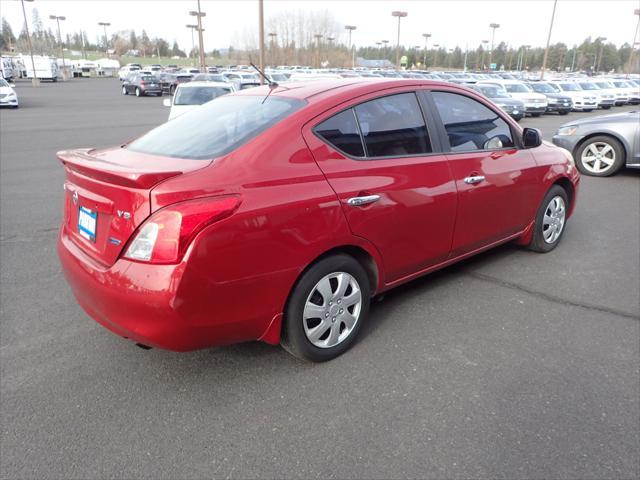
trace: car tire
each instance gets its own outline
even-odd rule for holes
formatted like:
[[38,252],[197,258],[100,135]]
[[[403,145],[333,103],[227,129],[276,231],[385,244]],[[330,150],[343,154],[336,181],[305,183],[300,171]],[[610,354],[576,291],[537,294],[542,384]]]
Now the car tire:
[[581,111],[588,113],[593,111],[593,109],[584,109]]
[[352,345],[368,315],[370,302],[370,288],[368,276],[362,265],[351,256],[344,254],[337,254],[319,260],[301,275],[291,293],[286,307],[282,326],[281,345],[291,354],[301,359],[316,362],[331,360],[345,352]]
[[122,86],[122,94],[124,95],[128,95],[128,92],[125,86]]
[[601,107],[602,109],[607,110],[611,109],[611,105],[605,105]]
[[[581,173],[585,175],[603,177],[610,176],[618,172],[624,165],[626,161],[626,156],[624,148],[620,142],[611,136],[605,135],[601,135],[589,138],[581,143],[576,150],[574,155],[576,166]],[[589,159],[594,156],[593,164]],[[597,151],[600,155],[598,157]]]
[[558,112],[560,116],[561,115],[566,115],[570,112],[568,111],[564,110],[566,111],[560,111]]
[[532,117],[536,117],[536,118],[541,116],[541,113],[532,113],[531,115]]
[[142,96],[141,90],[137,87],[135,89],[135,93],[136,97],[138,97]]
[[175,87],[173,86],[171,86],[169,90],[169,94],[172,96],[174,95],[175,91]]
[[545,253],[551,251],[558,245],[564,233],[566,225],[566,216],[569,206],[568,195],[564,188],[558,185],[553,185],[543,199],[536,215],[532,237],[530,242],[526,247],[534,252]]

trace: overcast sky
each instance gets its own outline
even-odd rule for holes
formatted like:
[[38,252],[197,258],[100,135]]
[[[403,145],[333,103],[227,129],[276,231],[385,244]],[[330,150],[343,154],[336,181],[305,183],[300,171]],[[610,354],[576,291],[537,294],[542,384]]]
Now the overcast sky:
[[[383,39],[390,39],[390,45],[396,44],[396,19],[391,17],[391,10],[406,10],[409,17],[402,19],[401,43],[408,46],[423,45],[422,33],[432,33],[431,43],[454,47],[477,46],[482,39],[490,39],[489,23],[494,22],[502,25],[496,32],[496,44],[502,41],[515,46],[526,44],[544,47],[553,5],[553,0],[454,0],[442,1],[430,0],[396,1],[385,0],[264,0],[265,17],[283,11],[310,10],[329,10],[338,22],[358,26],[352,38],[357,46],[372,45]],[[85,29],[94,41],[99,32],[98,21],[111,22],[110,31],[134,29],[139,33],[143,27],[151,37],[158,36],[171,41],[175,38],[184,50],[191,46],[191,35],[185,25],[195,20],[187,12],[196,8],[196,0],[36,0],[25,4],[29,22],[31,22],[31,9],[37,8],[46,26],[54,26],[47,16],[51,14],[67,16],[67,21],[62,24],[63,31]],[[639,5],[638,0],[558,0],[555,22],[551,42],[564,42],[570,46],[579,43],[588,36],[603,36],[617,45],[632,42],[638,17],[633,12]],[[202,10],[208,14],[203,20],[205,49],[224,48],[240,39],[243,32],[253,28],[257,31],[258,0],[201,0]],[[9,21],[17,35],[23,24],[20,2],[11,0],[0,0],[0,13]]]

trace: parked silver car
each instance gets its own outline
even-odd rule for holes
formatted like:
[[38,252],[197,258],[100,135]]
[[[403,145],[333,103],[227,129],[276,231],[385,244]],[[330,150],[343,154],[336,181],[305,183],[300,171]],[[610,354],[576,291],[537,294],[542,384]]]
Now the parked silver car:
[[640,110],[628,112],[590,117],[568,123],[561,126],[552,140],[554,144],[570,151],[573,155],[577,167],[582,174],[594,176],[611,176],[625,166],[631,168],[640,168]]

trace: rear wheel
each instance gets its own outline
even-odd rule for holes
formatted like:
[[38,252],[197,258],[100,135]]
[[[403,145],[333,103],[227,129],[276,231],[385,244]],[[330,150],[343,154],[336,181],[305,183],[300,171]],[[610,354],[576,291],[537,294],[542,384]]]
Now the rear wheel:
[[128,92],[125,86],[122,86],[122,94],[124,95],[128,95]]
[[611,105],[603,105],[602,108],[606,110],[610,109],[611,107]]
[[540,117],[541,115],[541,113],[532,113],[531,116],[534,117]]
[[565,110],[557,112],[560,114],[558,115],[566,115],[570,112],[568,111]]
[[138,98],[139,97],[142,95],[141,91],[137,86],[135,89],[135,94]]
[[563,234],[566,221],[566,216],[569,204],[567,192],[560,185],[554,185],[546,194],[541,204],[537,213],[531,242],[526,246],[531,250],[542,253],[548,252],[554,249],[559,242]]
[[576,151],[575,159],[578,170],[582,173],[586,175],[603,177],[612,175],[621,169],[625,162],[625,152],[621,143],[612,137],[604,135],[592,137],[581,144]]
[[174,94],[175,90],[175,86],[172,85],[169,90],[169,93],[172,97]]
[[285,311],[281,343],[286,350],[302,359],[318,362],[330,360],[345,352],[353,343],[368,314],[370,298],[370,287],[368,277],[363,267],[353,257],[343,254],[338,254],[322,259],[309,268],[299,279],[292,292]]

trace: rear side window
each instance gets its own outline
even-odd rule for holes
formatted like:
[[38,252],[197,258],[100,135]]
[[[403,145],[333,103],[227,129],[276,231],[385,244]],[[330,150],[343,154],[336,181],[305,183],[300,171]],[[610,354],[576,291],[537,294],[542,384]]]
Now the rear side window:
[[[433,92],[433,96],[437,109],[445,128],[452,152],[463,152],[479,150],[484,150],[514,147],[512,132],[507,122],[500,117],[497,113],[475,100],[462,95],[444,92]],[[489,140],[494,140],[489,144]]]
[[188,86],[186,87],[181,87],[177,90],[174,101],[174,105],[201,105],[210,101],[220,96],[230,93],[231,89],[223,87],[213,87],[209,86],[205,87],[194,87]]
[[366,156],[371,157],[400,156],[429,153],[432,151],[424,119],[414,92],[387,96],[366,102],[354,107],[366,148]]
[[364,157],[364,151],[354,114],[352,109],[348,109],[324,121],[315,128],[316,133],[336,148],[349,155],[360,157]]

